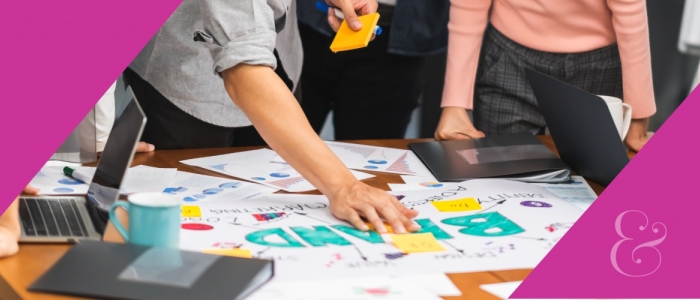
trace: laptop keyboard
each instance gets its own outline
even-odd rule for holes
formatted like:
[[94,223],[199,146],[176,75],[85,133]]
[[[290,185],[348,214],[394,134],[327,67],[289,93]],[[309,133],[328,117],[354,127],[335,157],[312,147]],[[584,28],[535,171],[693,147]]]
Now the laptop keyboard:
[[47,237],[82,237],[87,236],[87,231],[84,223],[79,214],[78,203],[73,199],[54,199],[50,200],[38,198],[20,198],[20,216],[23,228],[26,236]]

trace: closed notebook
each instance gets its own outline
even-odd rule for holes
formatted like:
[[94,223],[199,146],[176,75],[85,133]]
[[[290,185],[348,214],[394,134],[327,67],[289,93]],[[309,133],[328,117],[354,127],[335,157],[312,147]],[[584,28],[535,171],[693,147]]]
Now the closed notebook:
[[242,299],[273,277],[273,262],[268,260],[250,259],[182,251],[176,249],[156,248],[135,245],[85,241],[72,247],[57,263],[30,286],[29,290],[36,292],[43,292],[103,299]]
[[380,16],[378,13],[376,13],[360,16],[359,19],[363,26],[360,31],[353,31],[344,19],[330,47],[333,52],[345,51],[362,48],[368,45],[374,31],[374,29],[378,22]]
[[440,182],[460,182],[466,180],[480,178],[500,178],[528,182],[553,183],[570,181],[570,168],[534,136],[528,133],[496,136],[487,136],[483,138],[437,142],[413,143],[408,145]]

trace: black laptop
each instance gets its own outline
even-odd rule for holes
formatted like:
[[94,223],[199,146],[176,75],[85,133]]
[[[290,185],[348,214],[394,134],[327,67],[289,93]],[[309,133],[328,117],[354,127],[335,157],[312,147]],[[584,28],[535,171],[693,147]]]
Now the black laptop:
[[600,97],[531,69],[525,69],[536,98],[561,158],[572,170],[589,179],[604,186],[609,185],[629,161],[626,151],[605,101]]
[[94,177],[85,196],[81,197],[71,196],[22,196],[19,200],[19,209],[22,228],[20,242],[27,243],[73,243],[82,240],[100,240],[108,218],[107,212],[111,206],[118,198],[122,182],[131,163],[138,143],[146,123],[146,117],[129,86],[126,96],[131,98],[126,107],[116,119],[95,172]]

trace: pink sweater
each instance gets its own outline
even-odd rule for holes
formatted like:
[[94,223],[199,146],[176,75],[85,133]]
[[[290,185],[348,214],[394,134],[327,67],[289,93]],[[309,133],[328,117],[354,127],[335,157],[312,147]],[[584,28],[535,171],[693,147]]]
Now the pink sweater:
[[463,107],[472,110],[475,80],[482,38],[489,18],[495,28],[511,39],[524,46],[546,52],[568,53],[585,52],[618,43],[622,66],[624,100],[633,107],[633,118],[644,118],[653,115],[656,109],[653,92],[646,7],[645,0],[451,0],[447,69],[442,102],[442,107]]

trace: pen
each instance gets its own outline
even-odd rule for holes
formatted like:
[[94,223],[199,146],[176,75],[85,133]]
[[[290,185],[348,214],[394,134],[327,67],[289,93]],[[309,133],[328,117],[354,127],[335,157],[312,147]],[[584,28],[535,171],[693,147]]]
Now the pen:
[[[317,1],[315,6],[317,10],[327,13],[330,6],[325,3],[321,1]],[[345,19],[343,12],[341,10],[337,8],[333,8],[335,13],[335,15],[338,19],[343,20]],[[377,36],[381,35],[382,31],[383,31],[381,27],[379,26],[375,26],[375,30],[374,32]]]
[[84,174],[79,171],[69,167],[64,167],[63,169],[63,173],[67,176],[77,180],[79,180],[85,183],[90,183],[92,179],[91,176]]

